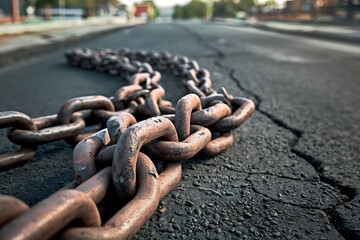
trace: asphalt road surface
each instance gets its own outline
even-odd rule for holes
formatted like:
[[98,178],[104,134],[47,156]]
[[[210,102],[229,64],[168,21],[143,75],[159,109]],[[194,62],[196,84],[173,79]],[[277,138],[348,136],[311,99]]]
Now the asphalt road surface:
[[[235,131],[236,142],[231,149],[214,158],[195,157],[183,163],[184,167],[183,179],[177,189],[162,201],[157,212],[134,238],[139,239],[274,239],[360,239],[360,128],[360,80],[360,47],[346,44],[257,30],[252,28],[228,26],[197,22],[187,23],[150,24],[114,32],[73,46],[143,49],[148,50],[167,50],[192,57],[211,71],[215,89],[225,86],[234,96],[243,96],[253,99],[257,105],[257,112],[241,127]],[[87,95],[113,95],[115,90],[126,83],[122,80],[106,74],[74,68],[67,65],[63,57],[64,48],[22,61],[0,69],[0,111],[11,110],[21,111],[33,117],[56,113],[63,103],[70,98]],[[0,193],[13,195],[32,205],[43,199],[72,180],[72,147],[62,140],[40,147],[34,159],[23,166],[0,173]],[[165,75],[162,83],[167,91],[166,98],[174,102],[185,93],[180,82],[173,78]],[[0,150],[5,153],[13,148],[1,130]]]

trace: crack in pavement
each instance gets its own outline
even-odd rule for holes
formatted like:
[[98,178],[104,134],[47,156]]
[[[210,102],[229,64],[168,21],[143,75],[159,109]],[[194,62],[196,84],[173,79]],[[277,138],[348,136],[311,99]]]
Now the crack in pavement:
[[[222,64],[221,59],[226,59],[226,54],[210,44],[206,41],[198,34],[197,34],[187,27],[182,25],[177,24],[177,26],[181,27],[184,29],[192,36],[203,46],[214,52],[216,56],[214,62],[215,65],[222,69],[226,69],[231,80],[238,86],[240,90],[254,98],[257,106],[255,110],[264,115],[272,121],[276,125],[291,132],[295,137],[292,139],[288,139],[290,151],[311,165],[319,176],[322,183],[329,185],[333,187],[338,190],[342,194],[346,196],[346,198],[338,204],[332,208],[324,211],[326,214],[332,226],[346,239],[352,239],[345,231],[341,223],[336,219],[335,214],[335,210],[338,206],[343,205],[350,201],[354,199],[355,195],[355,190],[343,187],[336,182],[323,176],[320,161],[317,161],[314,157],[306,155],[301,152],[293,149],[298,143],[304,132],[304,131],[295,128],[290,126],[286,123],[267,112],[261,108],[261,104],[263,100],[260,96],[253,92],[247,89],[241,84],[239,79],[235,75],[236,70]],[[290,204],[292,203],[284,202],[278,200],[270,198],[270,197],[256,191],[251,183],[250,183],[254,192],[256,192],[275,201],[278,201],[282,203]],[[303,206],[299,206],[295,204],[294,206],[307,208]]]
[[245,178],[245,182],[246,180],[249,185],[250,185],[252,190],[256,193],[262,196],[270,199],[273,201],[284,204],[287,204],[291,206],[298,207],[304,209],[309,210],[313,209],[325,212],[326,214],[327,209],[324,209],[326,210],[320,208],[314,207],[305,206],[300,204],[296,204],[296,203],[290,201],[286,201],[274,198],[266,194],[259,191],[255,188],[253,184],[249,178],[249,177],[254,174],[250,174]]

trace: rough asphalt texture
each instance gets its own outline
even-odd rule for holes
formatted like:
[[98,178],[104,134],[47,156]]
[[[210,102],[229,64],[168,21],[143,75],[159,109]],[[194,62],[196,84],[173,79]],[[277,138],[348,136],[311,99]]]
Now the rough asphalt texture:
[[[359,123],[360,83],[357,79],[360,75],[360,49],[354,46],[268,32],[252,29],[197,23],[187,24],[150,24],[113,33],[76,45],[78,46],[159,50],[167,50],[192,57],[199,61],[200,65],[211,70],[215,89],[224,86],[234,95],[252,98],[257,104],[257,110],[250,120],[235,132],[236,140],[232,148],[219,156],[212,158],[195,157],[183,163],[184,167],[183,179],[178,188],[162,201],[156,213],[134,238],[139,239],[296,239],[360,239],[360,163],[359,159],[360,145]],[[102,95],[109,96],[126,83],[115,77],[100,73],[73,68],[66,65],[62,56],[65,49],[61,49],[0,69],[0,111],[11,110],[21,111],[33,117],[56,113],[62,104],[69,98],[86,95]],[[72,147],[62,141],[40,146],[36,158],[23,166],[0,173],[0,193],[13,195],[32,205],[46,197],[73,179],[71,167]],[[165,74],[162,83],[167,91],[166,98],[174,102],[183,95],[181,82]],[[5,130],[1,130],[0,152],[6,152],[15,148],[6,140]]]

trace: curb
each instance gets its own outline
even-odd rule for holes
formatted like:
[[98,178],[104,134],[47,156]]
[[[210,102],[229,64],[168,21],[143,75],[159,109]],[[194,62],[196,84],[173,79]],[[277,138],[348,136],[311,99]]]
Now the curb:
[[324,39],[339,41],[351,43],[356,44],[360,44],[360,37],[350,36],[338,34],[329,33],[318,31],[309,31],[295,30],[291,30],[281,29],[259,24],[244,24],[247,26],[263,30],[276,32],[303,36],[314,37]]
[[[107,17],[109,18],[92,18],[85,20],[78,20],[80,19],[72,20],[62,20],[47,22],[36,24],[20,24],[4,25],[0,25],[0,36],[8,36],[25,34],[32,33],[36,33],[63,29],[75,27],[90,26],[98,26],[112,24],[127,24],[126,20],[122,19]],[[132,21],[134,25],[138,22]]]
[[353,44],[360,44],[360,33],[358,37],[349,35],[332,33],[320,31],[312,30],[314,31],[295,30],[283,29],[272,27],[266,25],[261,23],[245,23],[247,22],[239,23],[233,22],[219,21],[215,21],[211,23],[226,25],[227,26],[242,27],[247,26],[245,27],[250,27],[262,30],[275,32],[294,35],[301,36],[305,36],[314,38],[332,40],[334,41],[345,42]]
[[38,56],[66,47],[71,48],[71,46],[77,43],[93,39],[94,37],[98,37],[104,34],[107,34],[121,30],[123,30],[141,25],[143,25],[141,22],[136,24],[128,25],[124,25],[116,27],[109,29],[101,30],[91,33],[80,36],[77,36],[64,39],[60,41],[55,41],[40,45],[31,45],[13,50],[7,51],[9,52],[0,53],[0,69],[4,67],[27,59],[34,56]]

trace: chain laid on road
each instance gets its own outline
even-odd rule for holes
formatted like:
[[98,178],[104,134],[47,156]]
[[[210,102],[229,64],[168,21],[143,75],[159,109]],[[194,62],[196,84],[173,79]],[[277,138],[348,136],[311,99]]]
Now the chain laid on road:
[[[0,239],[47,239],[56,236],[62,239],[127,239],[134,235],[155,212],[160,200],[179,183],[182,174],[181,161],[188,159],[197,154],[212,156],[223,152],[233,144],[232,130],[238,127],[253,113],[255,106],[251,100],[232,96],[223,88],[218,92],[213,89],[209,71],[199,67],[197,62],[186,57],[167,53],[137,51],[132,53],[129,49],[107,50],[76,49],[66,53],[67,60],[72,65],[87,69],[94,69],[116,75],[128,80],[130,84],[117,90],[113,97],[89,96],[71,99],[62,106],[57,114],[33,119],[21,112],[0,112],[0,128],[10,128],[8,135],[10,141],[20,146],[20,150],[0,155],[0,170],[7,169],[31,160],[35,155],[37,146],[65,138],[70,143],[77,143],[73,155],[73,169],[76,180],[31,208],[20,200],[10,196],[0,195]],[[170,102],[163,99],[165,91],[160,84],[161,74],[153,69],[169,72],[181,79],[189,94],[181,98],[174,108]],[[122,207],[103,207],[108,199],[117,199]],[[101,216],[108,220],[102,225]],[[111,213],[112,217],[102,216]]]

